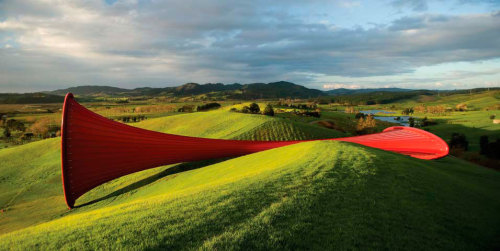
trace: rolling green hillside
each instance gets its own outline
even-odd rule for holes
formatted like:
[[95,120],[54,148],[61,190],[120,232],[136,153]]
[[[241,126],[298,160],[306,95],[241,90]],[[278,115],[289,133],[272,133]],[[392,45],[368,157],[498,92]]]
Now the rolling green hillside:
[[134,124],[134,126],[156,131],[181,135],[212,138],[231,139],[272,140],[291,140],[314,139],[339,137],[346,136],[344,133],[334,130],[299,122],[291,122],[284,119],[260,115],[246,114],[233,112],[229,112],[225,110],[219,110],[210,112],[192,113],[147,120]]
[[500,90],[491,90],[477,93],[467,94],[455,94],[444,96],[446,95],[440,96],[436,95],[430,96],[420,96],[413,99],[405,100],[394,105],[400,106],[409,107],[415,106],[420,104],[424,104],[427,106],[439,105],[443,105],[446,107],[454,108],[458,104],[467,104],[468,109],[472,109],[481,110],[500,104]]
[[[96,188],[76,202],[83,206],[67,212],[64,202],[60,180],[59,139],[51,139],[0,150],[0,223],[0,249],[119,249],[191,249],[195,248],[214,249],[323,249],[328,248],[355,249],[381,248],[458,249],[482,249],[500,247],[500,173],[450,157],[435,161],[424,161],[397,154],[343,142],[323,141],[303,143],[231,159],[191,163],[161,167],[126,176]],[[264,116],[214,111],[153,119],[134,124],[140,127],[184,135],[223,138],[292,139],[327,136],[319,127],[300,123],[286,124],[285,120]]]
[[[19,146],[0,150],[0,204],[0,209],[4,209],[6,217],[0,216],[0,232],[5,232],[21,228],[57,217],[66,212],[64,201],[61,196],[60,173],[60,139],[50,139]],[[287,123],[282,119],[265,116],[236,113],[221,110],[201,113],[193,113],[157,118],[133,124],[136,126],[152,130],[189,136],[231,139],[292,140],[339,137],[344,135],[339,132],[302,123]],[[116,190],[148,177],[165,171],[169,167],[162,167],[136,174],[111,182],[104,186],[95,189],[97,199],[103,194],[110,193]],[[194,168],[185,164],[178,168]],[[54,202],[47,204],[47,199]],[[85,200],[85,196],[80,200]]]

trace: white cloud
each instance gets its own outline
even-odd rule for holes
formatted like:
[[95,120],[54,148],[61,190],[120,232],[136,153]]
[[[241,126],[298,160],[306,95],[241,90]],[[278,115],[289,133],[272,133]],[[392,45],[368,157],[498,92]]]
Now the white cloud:
[[352,89],[358,89],[363,88],[359,85],[353,84],[345,84],[339,83],[335,83],[333,84],[325,84],[323,85],[323,89],[337,89],[341,88]]
[[[334,76],[358,78],[378,76],[398,76],[415,71],[419,67],[450,62],[479,61],[500,58],[500,16],[489,14],[450,16],[424,14],[396,20],[390,25],[380,25],[369,29],[337,27],[332,20],[304,21],[304,16],[298,16],[293,10],[302,9],[307,3],[280,1],[233,2],[228,0],[206,1],[177,0],[166,2],[117,1],[110,6],[99,0],[83,1],[19,1],[5,0],[0,2],[0,9],[3,14],[0,19],[0,92],[15,90],[42,90],[81,84],[107,84],[125,87],[173,85],[191,81],[200,82],[268,82],[282,79],[306,84],[316,82],[319,76]],[[340,1],[336,3],[357,7],[357,1]]]
[[340,0],[339,5],[345,8],[349,8],[360,7],[361,5],[362,4],[358,1],[341,1]]

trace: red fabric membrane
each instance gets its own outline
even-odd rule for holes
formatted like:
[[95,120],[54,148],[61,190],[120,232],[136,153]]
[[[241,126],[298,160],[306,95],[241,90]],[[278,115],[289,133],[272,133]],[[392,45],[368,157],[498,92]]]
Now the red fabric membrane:
[[[72,94],[68,92],[64,102],[62,124],[62,175],[63,185],[66,202],[69,208],[73,208],[76,200],[86,192],[104,183],[125,175],[147,169],[169,164],[218,158],[239,156],[306,141],[248,141],[213,139],[191,137],[168,134],[137,128],[107,119],[83,107],[75,101]],[[402,127],[389,127],[381,133],[352,137],[329,139],[323,140],[336,140],[350,142],[403,154],[422,159],[434,159],[446,156],[448,152],[448,146],[442,139],[428,132],[416,128]]]

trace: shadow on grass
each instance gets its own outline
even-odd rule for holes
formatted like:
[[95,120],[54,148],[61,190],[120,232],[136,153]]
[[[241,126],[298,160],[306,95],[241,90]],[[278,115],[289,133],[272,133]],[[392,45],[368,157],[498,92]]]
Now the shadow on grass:
[[76,205],[75,208],[80,208],[94,204],[120,195],[138,189],[142,187],[150,184],[158,180],[167,176],[172,175],[183,172],[200,168],[210,165],[225,161],[232,158],[224,158],[209,160],[195,162],[183,163],[174,166],[154,175],[131,184],[127,186],[113,192],[103,197],[84,203],[80,205]]

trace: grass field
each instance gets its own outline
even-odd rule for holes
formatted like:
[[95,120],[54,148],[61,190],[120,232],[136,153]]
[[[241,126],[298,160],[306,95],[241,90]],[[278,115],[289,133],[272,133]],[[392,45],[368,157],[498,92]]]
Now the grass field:
[[[497,244],[500,202],[498,198],[500,187],[500,173],[476,167],[453,158],[430,162],[340,142],[310,142],[272,150],[225,161],[199,169],[166,176],[142,187],[67,213],[61,212],[51,221],[0,236],[1,248],[29,249],[43,247],[48,249],[151,248],[186,249],[190,248],[249,249],[288,248],[384,248],[409,247],[451,249],[490,248]],[[61,195],[45,203],[62,209],[64,205]]]
[[[379,150],[341,142],[308,142],[231,159],[209,161],[159,167],[123,177],[96,188],[77,201],[77,205],[84,205],[68,212],[65,206],[60,180],[59,139],[55,138],[0,150],[0,201],[2,210],[0,223],[0,249],[146,249],[281,249],[321,249],[328,248],[351,249],[414,247],[424,249],[483,249],[499,247],[500,229],[500,173],[451,157],[435,161],[425,161]],[[289,119],[229,112],[224,110],[185,114],[142,121],[133,125],[153,130],[184,135],[223,138],[282,140],[342,136],[340,132]]]
[[488,136],[491,140],[495,140],[496,138],[500,138],[500,124],[493,124],[491,119],[489,117],[492,115],[500,114],[498,110],[495,111],[480,111],[458,112],[454,112],[447,116],[433,116],[432,118],[438,120],[438,125],[430,126],[428,127],[429,131],[434,133],[446,140],[449,140],[453,132],[465,134],[469,140],[470,151],[479,151],[479,138],[484,135]]
[[[28,225],[49,219],[54,216],[65,212],[64,202],[60,203],[61,207],[46,206],[46,198],[55,199],[61,202],[60,171],[60,160],[59,139],[55,138],[0,150],[0,163],[3,163],[0,172],[2,178],[0,184],[0,208],[4,209],[9,216],[0,218],[0,230],[7,231],[24,227]],[[312,138],[337,137],[343,135],[336,131],[301,123],[287,123],[281,119],[266,116],[235,113],[222,110],[217,111],[198,113],[191,113],[152,119],[132,124],[147,129],[189,136],[195,136],[213,138],[225,138],[275,140],[296,140]],[[147,171],[142,174],[137,174],[136,178],[128,177],[127,182],[143,179],[150,174],[162,171],[157,169],[151,173]],[[115,181],[109,184],[112,189],[120,188],[121,183]],[[32,212],[34,217],[26,217],[32,208],[38,208],[43,209]],[[43,196],[36,195],[30,198],[33,190],[43,192]],[[26,169],[29,173],[19,172],[21,167]],[[52,187],[51,182],[55,182],[58,184]]]
[[442,106],[453,108],[459,104],[467,104],[468,108],[472,110],[482,110],[499,104],[500,96],[500,91],[497,90],[493,91],[487,91],[479,93],[465,94],[455,94],[447,96],[422,96],[412,99],[407,100],[403,100],[393,103],[386,105],[382,105],[381,108],[390,109],[392,105],[398,108],[398,110],[402,110],[402,108],[416,106],[421,104],[425,104],[427,106],[444,105]]
[[[95,188],[77,201],[77,208],[68,211],[64,202],[60,174],[60,138],[53,138],[0,150],[0,250],[63,249],[270,249],[470,249],[500,249],[500,173],[450,156],[439,160],[427,161],[343,142],[323,141],[303,143],[240,157],[163,166],[122,177]],[[325,120],[334,122],[339,128],[354,128],[356,121],[353,115],[324,109],[321,118],[307,117],[284,113],[274,117],[230,112],[228,107],[208,112],[161,114],[162,110],[151,118],[131,125],[151,130],[182,135],[224,139],[289,140],[329,138],[352,135],[350,130],[340,131],[321,127],[314,122]],[[499,134],[498,125],[493,125],[488,116],[497,112],[483,110],[492,104],[491,95],[478,96],[474,104],[478,111],[458,112],[432,117],[440,123],[427,129],[446,139],[454,132],[462,132],[472,139],[484,134],[495,137]],[[387,127],[391,123],[377,123],[377,131]],[[477,143],[471,140],[471,150],[477,150]],[[450,104],[458,100],[445,97]]]

